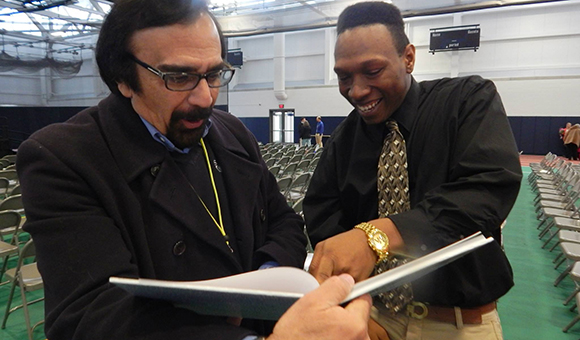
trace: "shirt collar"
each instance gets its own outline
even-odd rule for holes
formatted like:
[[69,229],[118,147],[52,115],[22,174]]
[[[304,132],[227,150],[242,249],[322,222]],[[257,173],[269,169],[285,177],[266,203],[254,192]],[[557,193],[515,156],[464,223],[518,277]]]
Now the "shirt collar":
[[[187,154],[192,148],[187,148],[181,149],[177,148],[167,137],[160,133],[158,129],[156,129],[153,125],[143,118],[144,117],[139,116],[154,140],[160,143],[165,146],[168,151],[173,152],[177,152],[183,154]],[[211,117],[210,118],[204,129],[203,133],[202,138],[207,136],[212,125]]]
[[417,108],[418,106],[418,98],[420,89],[419,85],[411,75],[411,84],[409,89],[402,103],[398,109],[392,114],[391,118],[396,121],[403,136],[404,136],[406,140],[409,136],[417,116],[418,112]]

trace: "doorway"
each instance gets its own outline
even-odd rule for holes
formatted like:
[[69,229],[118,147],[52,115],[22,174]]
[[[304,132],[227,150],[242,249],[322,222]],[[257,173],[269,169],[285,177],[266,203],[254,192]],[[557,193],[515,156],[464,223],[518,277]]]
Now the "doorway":
[[270,125],[270,141],[274,143],[294,143],[294,120],[295,114],[294,109],[269,109]]

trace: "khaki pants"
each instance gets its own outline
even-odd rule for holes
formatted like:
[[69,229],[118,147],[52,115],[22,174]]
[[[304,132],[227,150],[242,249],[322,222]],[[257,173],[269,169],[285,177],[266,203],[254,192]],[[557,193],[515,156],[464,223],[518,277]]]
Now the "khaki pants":
[[315,134],[315,137],[316,143],[319,147],[323,147],[322,139],[322,135],[320,134]]
[[442,339],[447,340],[503,340],[502,330],[497,310],[482,315],[482,324],[465,324],[460,329],[454,324],[435,321],[428,319],[415,319],[400,313],[393,316],[373,313],[373,317],[387,332],[391,340],[438,340]]

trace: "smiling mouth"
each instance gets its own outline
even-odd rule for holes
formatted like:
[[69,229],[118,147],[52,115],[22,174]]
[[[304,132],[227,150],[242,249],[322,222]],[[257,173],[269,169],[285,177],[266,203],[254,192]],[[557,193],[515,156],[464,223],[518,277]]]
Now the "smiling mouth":
[[378,104],[383,100],[381,99],[375,101],[365,105],[356,105],[357,110],[362,114],[367,114],[374,110]]

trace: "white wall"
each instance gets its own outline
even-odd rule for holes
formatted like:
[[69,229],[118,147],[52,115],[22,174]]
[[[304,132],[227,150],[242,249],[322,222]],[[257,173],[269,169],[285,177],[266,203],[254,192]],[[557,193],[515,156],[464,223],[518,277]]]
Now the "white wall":
[[[417,50],[417,60],[414,75],[418,81],[437,78],[478,74],[495,81],[509,116],[571,116],[580,115],[580,96],[576,94],[580,88],[580,19],[580,1],[565,1],[548,4],[517,6],[409,19],[405,20],[409,37]],[[286,100],[277,100],[272,87],[273,69],[272,35],[230,39],[230,46],[240,47],[244,54],[245,64],[238,73],[229,95],[230,111],[241,117],[267,117],[269,110],[283,104],[288,108],[296,108],[296,116],[335,116],[346,115],[351,109],[349,104],[339,95],[335,75],[325,76],[324,71],[333,68],[332,48],[328,48],[329,36],[335,36],[334,27],[311,31],[286,33]],[[479,24],[481,31],[481,44],[479,51],[464,51],[429,53],[429,28]]]
[[[442,77],[478,74],[495,81],[510,116],[579,116],[580,97],[577,93],[580,87],[580,0],[571,0],[544,4],[517,6],[426,17],[410,18],[405,20],[409,37],[417,49],[417,60],[414,75],[417,81]],[[276,75],[274,69],[274,39],[272,34],[229,39],[229,48],[241,48],[245,60],[242,69],[238,70],[230,87],[229,98],[230,112],[241,117],[267,117],[270,109],[282,104],[287,108],[295,108],[297,116],[339,116],[348,114],[351,106],[339,95],[335,76],[332,71],[335,28],[314,30],[284,33],[283,75]],[[78,76],[70,79],[60,78],[45,72],[27,75],[0,72],[0,104],[64,106],[83,106],[94,105],[108,93],[105,85],[101,82],[90,51],[83,54],[84,64]],[[479,24],[481,31],[481,46],[477,52],[469,51],[440,52],[433,55],[428,52],[429,28]],[[274,79],[285,79],[283,91],[288,95],[286,100],[278,100],[273,89]],[[220,103],[226,103],[222,96]]]

